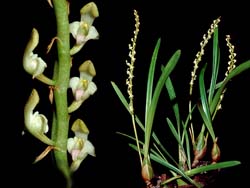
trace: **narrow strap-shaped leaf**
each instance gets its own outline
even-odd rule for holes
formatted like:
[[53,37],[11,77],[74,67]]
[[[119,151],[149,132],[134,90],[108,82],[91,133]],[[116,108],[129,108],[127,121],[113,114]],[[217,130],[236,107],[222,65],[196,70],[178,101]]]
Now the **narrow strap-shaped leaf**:
[[212,120],[209,105],[207,99],[207,95],[205,87],[204,76],[205,71],[206,67],[206,63],[201,70],[201,71],[199,75],[199,85],[201,101],[202,109],[201,109],[199,104],[198,107],[198,108],[201,114],[205,124],[213,140],[215,140],[215,136],[214,131],[212,125]]
[[203,166],[197,167],[191,170],[184,172],[189,176],[194,176],[194,175],[209,171],[213,170],[217,170],[219,169],[231,167],[241,164],[241,162],[239,161],[223,161],[225,162],[220,162],[212,164],[210,164]]
[[155,46],[151,60],[150,66],[149,68],[147,84],[146,97],[145,115],[145,122],[147,118],[147,112],[149,107],[151,103],[152,98],[153,88],[154,76],[156,63],[157,59],[160,46],[161,41],[160,37],[157,41],[156,46]]
[[159,97],[166,80],[175,67],[180,57],[181,51],[179,50],[177,50],[170,59],[166,65],[158,81],[157,82],[156,88],[155,88],[153,96],[152,101],[147,112],[147,119],[145,123],[145,147],[144,145],[145,151],[145,155],[148,155],[149,146],[152,128],[154,118],[157,105]]
[[220,56],[220,51],[218,41],[218,28],[219,27],[215,28],[213,38],[213,56],[212,67],[212,71],[210,85],[208,97],[208,101],[210,105],[215,91],[217,79],[219,70]]
[[208,119],[205,113],[201,103],[198,103],[198,108],[204,123],[202,126],[202,129],[200,130],[204,130],[204,125],[205,125],[209,132],[213,140],[215,140],[215,137],[213,129],[211,120]]
[[176,95],[175,90],[170,77],[168,77],[168,79],[166,81],[166,86],[170,100],[173,104],[174,101],[173,108],[172,106],[175,115],[177,126],[178,131],[177,131],[180,138],[180,123],[181,121],[180,116],[179,107],[177,102],[175,102],[176,98]]
[[179,145],[182,145],[182,143],[177,131],[176,130],[173,124],[169,118],[166,118],[168,124],[171,131]]
[[115,83],[116,82],[111,81],[112,86],[120,100],[127,110],[129,111],[129,107],[127,106],[129,106],[127,101],[125,97],[124,96],[121,91]]

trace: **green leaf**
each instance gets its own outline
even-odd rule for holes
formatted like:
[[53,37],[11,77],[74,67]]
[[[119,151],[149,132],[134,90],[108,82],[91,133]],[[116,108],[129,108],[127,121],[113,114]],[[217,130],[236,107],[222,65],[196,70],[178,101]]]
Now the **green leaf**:
[[161,41],[161,39],[159,38],[154,49],[153,55],[152,56],[150,65],[148,75],[147,85],[146,98],[145,115],[145,119],[147,119],[147,112],[149,107],[151,103],[152,98],[153,88],[154,76],[156,63],[159,50]]
[[175,115],[177,126],[178,131],[177,131],[180,138],[180,123],[181,121],[180,116],[179,107],[177,102],[175,102],[176,98],[176,94],[170,77],[168,77],[168,79],[166,81],[166,86],[170,100],[173,104],[174,101],[173,108],[172,106]]
[[180,138],[173,124],[169,118],[166,118],[168,124],[171,131],[179,145],[182,145]]
[[153,97],[151,103],[147,112],[147,118],[145,124],[145,146],[144,144],[145,153],[146,157],[148,154],[149,146],[151,134],[153,123],[154,118],[156,109],[158,102],[158,100],[165,82],[168,77],[175,67],[180,57],[181,50],[177,50],[170,59],[164,68],[164,69],[158,81],[157,82],[156,87],[154,91]]
[[238,165],[242,164],[241,163],[240,161],[223,161],[225,162],[220,162],[216,163],[203,166],[195,167],[197,168],[184,172],[189,176],[193,176],[197,174],[203,173],[208,171],[221,169],[224,168],[232,167]]
[[206,68],[206,63],[201,70],[200,74],[199,75],[199,84],[200,94],[201,100],[202,108],[200,108],[201,106],[199,105],[198,104],[198,108],[200,112],[204,122],[213,140],[215,140],[215,135],[212,124],[212,119],[211,117],[209,105],[207,99],[207,95],[205,87],[204,77],[204,73]]
[[127,101],[125,97],[124,96],[121,91],[115,83],[116,82],[111,81],[112,86],[120,100],[126,109],[129,111],[129,107],[127,106],[129,106]]
[[219,27],[215,28],[213,38],[213,53],[212,70],[211,79],[210,84],[208,100],[208,101],[210,105],[215,91],[217,80],[219,70],[220,56],[220,52],[218,42],[218,28]]

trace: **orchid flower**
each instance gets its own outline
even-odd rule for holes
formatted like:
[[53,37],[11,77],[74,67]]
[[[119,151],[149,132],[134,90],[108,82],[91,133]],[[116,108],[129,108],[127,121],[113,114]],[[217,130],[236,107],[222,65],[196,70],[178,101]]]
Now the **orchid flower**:
[[95,149],[93,145],[88,139],[89,130],[88,129],[86,125],[81,119],[77,119],[73,124],[71,129],[75,134],[74,138],[68,138],[67,149],[70,154],[71,154],[72,158],[72,162],[71,167],[70,166],[72,172],[76,171],[79,167],[82,161],[86,158],[88,154],[95,157]]
[[44,60],[37,55],[39,54],[34,54],[33,52],[34,50],[37,46],[39,42],[39,35],[38,31],[34,28],[32,30],[31,37],[25,49],[23,59],[23,67],[27,73],[31,74],[33,79],[36,78],[45,83],[49,85],[54,85],[54,81],[52,80],[51,80],[44,75],[43,74],[44,71],[47,66],[47,64],[43,61]]
[[24,121],[26,129],[34,136],[44,143],[50,145],[54,145],[54,142],[45,135],[45,133],[47,133],[49,129],[48,125],[48,121],[46,117],[42,114],[41,115],[38,111],[34,112],[33,112],[39,101],[39,97],[38,92],[34,89],[33,89],[26,104],[24,108]]
[[99,38],[99,34],[95,27],[93,26],[92,25],[94,21],[94,19],[98,17],[99,15],[98,9],[95,3],[93,2],[91,2],[82,7],[82,8],[80,11],[81,17],[80,21],[75,21],[71,23],[70,22],[69,30],[70,28],[70,32],[76,41],[75,45],[73,47],[70,51],[70,54],[73,55],[80,51],[87,41],[91,39],[97,39]]
[[96,73],[93,63],[89,60],[87,60],[79,67],[80,77],[72,77],[69,82],[69,86],[72,90],[73,96],[74,96],[74,100],[72,104],[70,105],[68,109],[69,113],[73,112],[74,111],[79,108],[82,103],[91,95],[92,95],[96,92],[97,88],[96,84],[92,81],[93,77],[97,74]]

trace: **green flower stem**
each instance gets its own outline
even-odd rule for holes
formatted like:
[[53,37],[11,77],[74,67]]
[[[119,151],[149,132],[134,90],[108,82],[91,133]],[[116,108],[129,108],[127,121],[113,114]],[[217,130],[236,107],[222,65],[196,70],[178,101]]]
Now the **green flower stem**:
[[67,144],[69,125],[69,120],[67,98],[67,91],[69,82],[70,74],[70,39],[69,30],[68,9],[68,5],[66,0],[53,0],[53,6],[56,18],[57,26],[57,36],[58,40],[57,41],[58,61],[58,65],[55,65],[56,70],[55,70],[54,74],[56,74],[55,78],[56,84],[54,91],[55,106],[56,108],[55,116],[57,116],[52,119],[57,122],[53,122],[53,126],[57,126],[52,128],[52,138],[55,142],[57,147],[61,148],[64,151],[54,150],[54,154],[56,162],[57,167],[63,174],[66,179],[67,183],[67,188],[71,188],[71,174],[68,163],[67,152]]

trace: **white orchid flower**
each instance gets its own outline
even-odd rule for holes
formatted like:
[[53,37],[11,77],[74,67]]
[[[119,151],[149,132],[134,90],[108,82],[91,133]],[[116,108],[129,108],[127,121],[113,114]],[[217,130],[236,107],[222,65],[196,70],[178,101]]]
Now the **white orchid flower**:
[[96,84],[92,81],[93,77],[97,74],[96,73],[93,63],[89,60],[86,60],[79,68],[80,76],[78,77],[74,77],[70,78],[69,85],[69,86],[71,89],[74,97],[74,101],[73,102],[69,107],[69,113],[78,109],[83,102],[91,95],[92,95],[96,92],[97,88]]
[[97,39],[99,38],[99,34],[95,27],[93,26],[92,25],[94,21],[94,19],[98,17],[99,15],[98,9],[95,3],[94,2],[90,2],[84,6],[83,7],[80,11],[81,17],[80,21],[75,21],[71,23],[70,24],[69,26],[70,32],[76,41],[75,45],[73,47],[70,51],[70,54],[73,55],[80,51],[87,41],[93,39]]
[[38,31],[34,28],[32,30],[30,39],[25,49],[23,57],[23,67],[26,72],[30,74],[31,74],[33,79],[36,78],[41,81],[49,85],[54,85],[54,81],[46,77],[43,73],[47,65],[42,58],[37,55],[39,54],[34,54],[34,50],[37,46],[39,42],[39,35]]
[[24,108],[24,121],[26,129],[34,136],[40,140],[44,143],[50,145],[54,145],[54,142],[45,135],[45,133],[47,133],[49,129],[48,122],[47,118],[42,114],[41,115],[38,111],[34,112],[33,112],[35,108],[39,101],[39,96],[36,90],[34,89],[33,89],[26,104]]
[[27,72],[33,76],[34,79],[37,75],[38,75],[42,74],[47,66],[45,62],[41,59],[43,58],[38,57],[38,55],[33,53],[33,51],[37,46],[39,42],[39,36],[38,32],[34,27],[32,30],[31,37],[26,47],[23,58],[23,66],[26,72]]
[[80,119],[77,119],[73,124],[71,129],[75,134],[74,138],[68,138],[67,148],[68,152],[72,155],[71,171],[76,171],[79,167],[81,163],[87,156],[88,155],[94,156],[95,158],[95,149],[93,145],[88,139],[89,130],[88,129],[84,122]]

